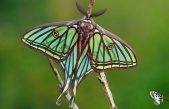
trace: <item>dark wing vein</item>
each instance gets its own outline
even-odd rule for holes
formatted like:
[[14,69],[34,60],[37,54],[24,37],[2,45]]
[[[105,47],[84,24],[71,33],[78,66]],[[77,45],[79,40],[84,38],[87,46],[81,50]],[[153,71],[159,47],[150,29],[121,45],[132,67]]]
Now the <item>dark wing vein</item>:
[[115,43],[117,47],[120,51],[124,58],[127,65],[128,65],[128,62],[126,57],[122,50],[115,41],[114,43]]

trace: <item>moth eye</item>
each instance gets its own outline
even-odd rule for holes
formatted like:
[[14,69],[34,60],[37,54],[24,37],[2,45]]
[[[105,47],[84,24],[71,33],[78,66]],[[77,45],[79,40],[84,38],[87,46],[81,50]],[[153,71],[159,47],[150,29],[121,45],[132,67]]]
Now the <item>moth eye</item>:
[[114,47],[113,43],[109,43],[107,47],[109,50],[113,49]]
[[59,34],[55,31],[52,32],[52,33],[55,37],[59,37]]

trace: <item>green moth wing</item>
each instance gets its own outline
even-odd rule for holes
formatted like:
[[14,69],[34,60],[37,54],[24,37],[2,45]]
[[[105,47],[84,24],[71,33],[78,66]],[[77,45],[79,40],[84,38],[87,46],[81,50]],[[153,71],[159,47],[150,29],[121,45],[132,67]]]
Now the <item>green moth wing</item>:
[[[58,61],[61,66],[64,73],[64,80],[62,92],[60,96],[58,97],[57,101],[59,102],[62,95],[63,95],[69,91],[71,95],[71,99],[70,103],[73,104],[74,102],[74,98],[76,94],[76,90],[78,86],[84,77],[90,74],[94,71],[100,72],[108,69],[119,68],[127,68],[132,67],[137,65],[137,59],[135,53],[130,46],[117,36],[109,32],[98,25],[91,19],[81,18],[83,19],[73,20],[75,21],[65,22],[53,23],[40,26],[34,28],[29,31],[23,36],[22,40],[25,44],[34,49],[41,52],[50,57]],[[92,27],[90,28],[83,27],[83,23],[89,24],[87,25]]]
[[72,48],[73,48],[76,43],[78,39],[77,26],[77,20],[74,21],[58,23],[53,23],[40,26],[34,28],[29,31],[23,36],[22,40],[24,43],[32,48],[41,52],[48,56],[49,56],[59,61],[64,60],[69,53],[70,53]]
[[89,43],[90,47],[90,55],[92,68],[96,71],[111,69],[118,68],[118,69],[127,68],[131,67],[136,66],[137,62],[137,59],[135,53],[131,47],[125,42],[117,36],[109,32],[98,25],[96,25],[96,28],[94,32],[93,37],[92,36]]

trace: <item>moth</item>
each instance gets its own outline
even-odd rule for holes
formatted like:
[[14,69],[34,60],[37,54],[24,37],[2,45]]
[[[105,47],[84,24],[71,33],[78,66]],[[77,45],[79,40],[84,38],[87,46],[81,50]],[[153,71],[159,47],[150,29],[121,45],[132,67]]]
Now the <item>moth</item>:
[[160,94],[154,91],[150,91],[150,95],[153,100],[154,100],[154,104],[156,105],[160,105],[161,102],[163,102],[163,95]]
[[35,27],[24,34],[22,41],[23,42],[30,47],[38,51],[55,60],[60,65],[63,70],[64,76],[64,83],[62,93],[58,98],[57,101],[59,101],[62,95],[68,92],[71,92],[72,99],[71,100],[71,104],[74,104],[74,98],[76,94],[76,90],[78,85],[85,77],[93,72],[101,72],[109,70],[118,69],[124,69],[136,66],[137,64],[137,60],[136,55],[132,48],[124,41],[116,35],[108,31],[97,24],[92,18],[101,15],[106,12],[103,10],[97,12],[90,15],[83,9],[77,3],[77,8],[81,13],[85,15],[84,17],[77,20],[62,22],[51,23]]

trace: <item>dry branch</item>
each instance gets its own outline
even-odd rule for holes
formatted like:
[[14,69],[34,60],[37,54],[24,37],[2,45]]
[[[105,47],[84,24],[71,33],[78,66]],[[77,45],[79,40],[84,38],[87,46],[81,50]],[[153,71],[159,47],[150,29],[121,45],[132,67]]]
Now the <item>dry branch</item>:
[[104,72],[100,72],[98,78],[103,87],[106,94],[108,98],[110,106],[111,109],[117,109],[117,108],[114,101],[111,91],[108,84],[106,76]]
[[[101,83],[108,98],[110,106],[111,109],[117,109],[117,108],[113,99],[113,97],[107,81],[106,76],[104,72],[99,72],[99,78],[98,76],[100,83]],[[59,87],[61,90],[63,86],[63,82],[61,77],[60,74],[59,74],[57,69],[56,69],[54,60],[50,58],[48,58],[49,61],[52,69],[53,69],[54,74],[58,80],[59,82]],[[87,16],[88,18],[91,14],[92,8],[94,4],[94,0],[89,0],[89,4],[87,12]],[[65,95],[66,99],[69,101],[71,100],[71,96],[69,92],[66,94]],[[70,108],[74,109],[79,109],[77,105],[76,104],[72,107]]]

